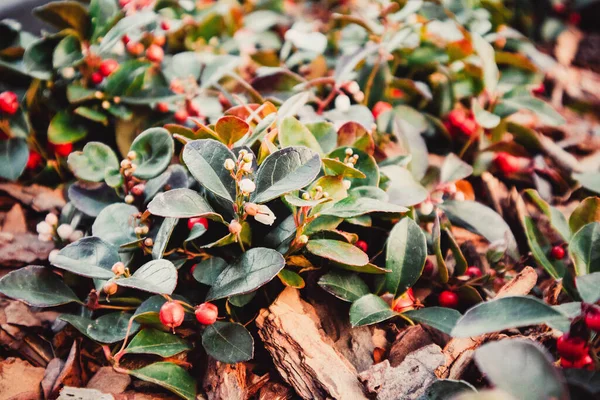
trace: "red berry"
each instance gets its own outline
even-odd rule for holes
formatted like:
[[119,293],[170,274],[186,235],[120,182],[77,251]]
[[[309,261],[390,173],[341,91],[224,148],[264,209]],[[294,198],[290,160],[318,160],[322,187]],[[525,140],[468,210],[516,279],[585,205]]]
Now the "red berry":
[[462,109],[454,109],[448,114],[447,119],[450,124],[455,127],[459,127],[461,125],[466,121],[467,117],[467,116],[466,112]]
[[355,244],[355,246],[362,250],[362,251],[366,253],[368,249],[368,245],[365,241],[361,240],[358,240]]
[[104,77],[107,77],[113,73],[119,66],[119,62],[113,59],[108,59],[101,62],[99,69],[100,74]]
[[159,46],[155,44],[151,44],[146,51],[146,57],[151,61],[156,62],[160,62],[163,60],[164,56],[164,50]]
[[395,98],[400,98],[404,97],[404,93],[401,89],[393,88],[391,91],[391,96]]
[[201,115],[201,111],[200,108],[197,103],[192,101],[188,101],[186,104],[186,109],[189,115],[190,116],[197,117]]
[[588,328],[596,332],[600,332],[600,309],[593,307],[595,308],[591,308],[586,312],[585,317],[585,322]]
[[100,84],[103,80],[104,77],[103,76],[100,72],[93,72],[91,76],[91,80],[94,85],[96,85]]
[[467,136],[471,136],[477,132],[479,126],[473,117],[468,117],[463,123],[459,125],[459,128],[462,133]]
[[495,155],[494,162],[499,169],[501,170],[504,175],[510,175],[517,172],[521,170],[520,164],[518,158],[509,154],[505,152],[500,152]]
[[72,143],[56,144],[49,143],[50,147],[55,154],[61,157],[66,157],[72,152],[73,148],[73,147]]
[[451,308],[455,308],[457,307],[459,303],[459,298],[458,296],[455,292],[447,290],[442,292],[441,292],[438,298],[439,305],[443,307]]
[[557,350],[560,356],[565,359],[572,361],[578,360],[584,357],[588,354],[589,350],[587,341],[582,338],[578,337],[570,337],[568,333],[561,336],[557,341]]
[[565,251],[563,247],[559,246],[553,246],[551,250],[551,257],[557,260],[559,260],[563,259],[565,255]]
[[482,272],[478,267],[474,266],[469,266],[466,271],[466,275],[472,278],[478,278],[482,276]]
[[124,7],[128,5],[131,1],[132,0],[119,0],[119,5],[122,7]]
[[126,34],[124,35],[123,35],[121,39],[124,44],[127,45],[130,41],[130,37]]
[[129,41],[126,45],[126,48],[129,53],[134,56],[139,56],[143,53],[144,49],[144,45],[142,43]]
[[545,85],[543,82],[536,87],[532,89],[532,93],[535,95],[541,96],[545,94],[546,90]]
[[170,23],[168,21],[164,20],[161,23],[161,29],[166,31],[170,29]]
[[164,304],[161,308],[159,314],[159,318],[162,324],[169,328],[174,328],[180,326],[183,322],[185,315],[185,311],[182,305],[178,303],[173,301],[169,301]]
[[412,310],[414,306],[415,300],[414,294],[412,288],[409,288],[406,292],[396,299],[394,300],[393,305],[393,310],[400,313],[406,311]]
[[40,154],[32,150],[30,150],[29,156],[26,165],[26,169],[30,170],[34,170],[40,166],[42,162],[42,158]]
[[565,12],[566,8],[566,7],[564,3],[560,2],[553,5],[553,8],[556,13],[561,14]]
[[576,368],[581,369],[585,368],[588,369],[593,370],[593,360],[590,355],[586,355],[581,358],[577,360],[573,361],[563,358],[560,359],[561,366],[564,368]]
[[206,218],[202,217],[194,217],[187,220],[188,229],[190,230],[197,224],[201,224],[206,228],[204,229],[208,229],[208,221]]
[[169,106],[167,103],[163,102],[160,102],[156,104],[156,110],[159,112],[163,113],[167,113],[169,110]]
[[18,97],[14,92],[8,91],[0,93],[0,111],[10,115],[14,115],[17,111],[19,107]]
[[195,313],[196,318],[198,322],[204,325],[211,325],[217,320],[218,314],[218,308],[214,304],[206,302],[201,304],[196,308]]
[[575,12],[576,13],[571,13],[569,16],[568,21],[570,24],[578,26],[581,21],[581,16],[580,14]]
[[177,122],[182,124],[186,122],[187,118],[189,117],[188,112],[184,109],[180,109],[176,111],[174,115],[174,118]]
[[145,189],[145,185],[142,183],[132,186],[131,193],[136,196],[140,196],[143,195]]
[[393,108],[391,104],[387,102],[381,101],[379,101],[373,106],[372,113],[375,119],[377,119],[379,115],[380,115],[385,112],[390,110]]
[[434,266],[430,259],[428,258],[427,257],[423,270],[422,275],[428,277],[432,275],[434,271]]

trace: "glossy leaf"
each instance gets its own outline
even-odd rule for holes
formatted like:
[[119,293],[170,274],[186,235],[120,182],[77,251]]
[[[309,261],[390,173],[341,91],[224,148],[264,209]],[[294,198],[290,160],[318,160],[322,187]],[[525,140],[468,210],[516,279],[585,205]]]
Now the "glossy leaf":
[[217,279],[220,274],[228,267],[227,262],[223,259],[219,257],[212,257],[199,263],[194,266],[193,277],[199,282],[206,285],[212,286]]
[[571,236],[571,230],[563,213],[555,207],[551,206],[545,201],[541,197],[538,192],[532,189],[528,189],[523,191],[549,219],[552,226],[562,237],[567,242]]
[[177,270],[171,261],[163,259],[149,261],[133,273],[131,277],[118,279],[115,282],[120,286],[136,289],[152,293],[170,295],[174,290],[177,284]]
[[156,177],[166,169],[170,163],[174,152],[174,142],[169,132],[163,128],[152,128],[145,131],[136,138],[131,145],[130,150],[136,153],[136,158],[133,162],[136,166],[134,176],[141,179],[148,179]]
[[391,213],[403,213],[409,211],[406,207],[393,204],[370,198],[353,196],[349,196],[337,202],[331,207],[319,214],[345,218],[351,218],[374,212]]
[[139,379],[156,384],[178,395],[187,400],[194,400],[196,397],[196,382],[185,369],[173,363],[167,362],[158,362],[149,365],[142,368],[128,371],[129,374]]
[[285,261],[282,255],[278,252],[274,250],[265,248],[257,247],[244,252],[234,263],[228,265],[218,276],[207,295],[207,301],[211,301],[239,294],[251,292],[269,282],[282,270],[285,265]]
[[317,239],[315,240],[309,240],[306,246],[307,251],[314,255],[336,262],[352,266],[365,266],[369,261],[369,256],[357,247],[349,243],[337,240],[323,239]]
[[85,186],[77,184],[72,184],[68,190],[68,196],[71,203],[79,210],[85,214],[93,217],[97,217],[103,209],[114,203],[116,203],[123,201],[115,192],[115,190],[103,184],[93,188],[88,188]]
[[202,335],[202,344],[207,353],[214,358],[222,362],[231,364],[251,360],[254,355],[254,341],[251,335],[243,325],[236,323],[217,321],[214,324],[207,326]]
[[86,8],[80,3],[76,1],[66,0],[53,2],[35,8],[33,11],[36,16],[52,25],[59,30],[67,29],[70,28],[75,30],[83,38],[87,37],[89,30],[89,17]]
[[600,222],[600,198],[596,197],[588,197],[582,201],[572,213],[569,219],[568,225],[569,225],[571,232],[575,233],[584,226],[593,222]]
[[333,270],[324,275],[319,279],[318,284],[326,291],[340,299],[349,302],[353,302],[365,295],[369,294],[369,288],[365,282],[355,273],[344,271],[339,271]]
[[303,188],[312,182],[318,174],[321,168],[321,163],[319,155],[310,149],[303,147],[287,147],[268,156],[263,162],[257,172],[255,181],[256,189],[252,196],[252,201],[256,203],[264,203],[289,192]]
[[444,400],[459,399],[457,395],[471,392],[475,393],[476,389],[472,385],[465,381],[460,380],[442,379],[433,382],[425,391],[425,393],[416,400]]
[[576,286],[579,293],[583,301],[587,303],[593,304],[597,302],[600,298],[600,271],[576,277]]
[[123,203],[117,203],[105,207],[98,215],[92,226],[92,234],[109,243],[117,247],[138,240],[134,230],[136,225],[134,216],[139,213],[138,209],[131,205]]
[[77,151],[69,154],[68,161],[69,168],[73,171],[74,175],[79,179],[92,182],[99,182],[103,181],[107,171],[119,170],[119,160],[111,148],[103,143],[97,142],[90,142],[85,145],[82,151]]
[[440,183],[449,183],[457,181],[465,178],[469,176],[473,173],[473,168],[468,164],[463,161],[457,156],[453,153],[449,153],[446,157],[442,165],[440,175]]
[[368,325],[374,324],[388,319],[394,317],[396,314],[384,300],[373,294],[367,294],[355,301],[350,308],[350,322],[353,327]]
[[0,280],[0,292],[5,296],[19,300],[33,307],[52,307],[73,302],[82,303],[75,294],[63,281],[60,277],[53,273],[48,268],[32,265],[12,271],[4,276]]
[[305,287],[305,282],[303,278],[297,273],[288,269],[283,269],[279,272],[278,277],[283,284],[288,287],[296,288],[297,289],[301,289]]
[[182,188],[180,189],[174,189],[157,195],[148,205],[148,210],[154,215],[172,218],[189,218],[201,216],[209,216],[215,214],[208,202],[199,194],[195,191],[190,189]]
[[281,146],[281,147],[300,146],[306,147],[322,155],[323,151],[318,141],[311,131],[303,124],[292,116],[281,119],[278,136]]
[[575,268],[578,275],[582,275],[600,271],[600,222],[595,222],[586,225],[578,230],[569,243],[569,252],[573,258],[575,264]]
[[111,269],[114,264],[120,260],[117,250],[113,245],[102,240],[101,238],[92,236],[81,239],[68,245],[62,249],[50,259],[51,264],[57,267],[79,275],[91,278],[104,279],[111,279],[114,275]]
[[0,177],[13,181],[17,179],[23,173],[29,156],[29,149],[25,139],[17,138],[13,138],[11,139],[0,140],[0,164],[3,168],[0,168]]
[[462,315],[459,312],[453,309],[441,307],[427,307],[425,308],[417,309],[404,312],[403,315],[412,320],[417,322],[426,324],[449,335]]
[[532,218],[526,216],[524,220],[525,232],[532,253],[538,263],[555,279],[559,279],[563,277],[566,271],[566,266],[562,260],[553,259],[550,254],[553,246],[548,237],[541,232]]
[[191,350],[192,346],[188,342],[169,332],[165,332],[155,329],[147,328],[140,331],[131,341],[124,352],[131,354],[152,354],[164,357],[170,357],[187,350]]
[[243,120],[237,117],[233,116],[223,116],[216,121],[215,130],[221,140],[230,148],[238,141],[244,137],[249,131],[249,125]]
[[48,140],[55,144],[63,144],[76,142],[86,137],[87,133],[87,129],[77,118],[67,111],[59,111],[52,119],[48,128]]
[[[94,320],[92,320],[86,317],[69,314],[63,314],[58,318],[69,323],[83,334],[95,341],[102,343],[115,343],[127,338],[128,327],[132,314],[121,312],[113,312],[102,316]],[[137,322],[133,322],[129,334],[134,334],[139,330],[140,326]]]
[[152,255],[153,259],[161,259],[166,249],[174,229],[177,224],[178,220],[177,218],[165,218],[161,224],[159,231],[156,235],[152,249]]
[[385,282],[383,286],[383,290],[395,295],[403,293],[415,283],[421,275],[425,262],[427,254],[427,248],[426,239],[421,229],[416,222],[409,218],[403,218],[400,222],[396,224],[390,233],[386,247],[386,268],[392,272],[385,275]]

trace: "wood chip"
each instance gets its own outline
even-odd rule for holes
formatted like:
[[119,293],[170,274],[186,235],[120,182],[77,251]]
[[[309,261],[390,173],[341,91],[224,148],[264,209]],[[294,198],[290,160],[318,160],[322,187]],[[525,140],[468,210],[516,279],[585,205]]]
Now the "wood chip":
[[105,394],[100,391],[101,390],[82,388],[68,387],[64,387],[61,392],[57,400],[115,400],[114,396],[110,394]]
[[227,364],[219,362],[214,359],[209,357],[207,368],[207,372],[203,380],[203,388],[207,396],[207,400],[229,399],[234,400],[243,400],[247,398],[246,393],[246,379],[247,371],[245,363]]
[[41,398],[42,394],[40,385],[44,377],[45,369],[33,366],[27,362],[16,358],[8,358],[0,362],[0,400],[19,399],[36,399]]
[[111,367],[101,367],[92,378],[91,378],[86,387],[89,389],[96,389],[101,390],[105,393],[110,394],[120,394],[125,391],[131,382],[131,378],[129,375],[117,372]]
[[45,186],[35,184],[26,186],[15,183],[2,183],[0,186],[0,190],[5,192],[25,205],[29,206],[36,211],[41,212],[60,210],[66,203],[63,193],[61,189],[51,189]]
[[0,265],[7,267],[20,267],[38,262],[47,260],[50,252],[55,248],[53,242],[43,242],[39,241],[37,235],[30,233],[25,233],[21,234],[11,234],[10,238],[2,238],[5,240],[0,240]]
[[24,212],[22,207],[20,204],[16,203],[5,215],[2,225],[2,232],[9,232],[14,234],[25,233],[27,232],[27,225]]
[[355,400],[366,399],[361,385],[357,378],[357,373],[352,364],[335,349],[332,340],[323,332],[320,321],[313,307],[299,298],[299,292],[292,288],[286,288],[269,308],[262,310],[256,320],[259,334],[271,356],[277,369],[285,381],[295,389],[299,396],[305,399],[327,399],[334,398],[340,400],[351,399]]

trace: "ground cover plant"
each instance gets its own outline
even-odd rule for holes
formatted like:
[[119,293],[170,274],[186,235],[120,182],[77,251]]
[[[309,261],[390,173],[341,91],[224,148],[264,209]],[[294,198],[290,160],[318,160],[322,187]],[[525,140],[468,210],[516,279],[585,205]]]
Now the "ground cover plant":
[[[597,114],[599,80],[588,57],[583,68],[578,67],[578,50],[587,32],[580,13],[595,2],[534,2],[529,6],[498,1],[226,1],[68,0],[49,2],[32,11],[52,28],[36,36],[15,20],[0,20],[0,192],[0,245],[1,359],[0,398],[62,398],[111,394],[116,398],[211,398],[544,399],[593,398],[600,393],[598,362],[600,319],[600,163]],[[14,384],[23,370],[31,377],[31,385]]]

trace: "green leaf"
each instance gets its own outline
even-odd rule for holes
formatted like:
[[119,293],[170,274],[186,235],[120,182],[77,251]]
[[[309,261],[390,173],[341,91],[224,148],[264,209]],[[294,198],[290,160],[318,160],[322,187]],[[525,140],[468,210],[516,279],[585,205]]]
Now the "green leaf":
[[540,119],[543,124],[553,126],[563,125],[566,122],[564,118],[546,102],[537,98],[533,97],[529,93],[525,95],[519,95],[512,97],[504,97],[499,104],[514,110],[518,110],[527,109],[536,114]]
[[95,42],[100,37],[105,35],[112,26],[113,23],[119,18],[121,9],[118,5],[116,0],[92,0],[89,7],[89,11],[92,29],[91,43]]
[[472,99],[472,108],[473,114],[478,124],[487,129],[492,129],[496,127],[500,124],[501,119],[499,116],[485,110],[476,99]]
[[285,261],[282,255],[278,252],[274,250],[265,248],[257,247],[244,252],[234,263],[228,265],[219,275],[213,284],[207,295],[207,301],[215,300],[239,294],[251,292],[269,282],[282,270],[285,265]]
[[[362,172],[367,177],[363,178],[347,178],[351,183],[351,187],[354,188],[362,186],[379,186],[380,176],[379,169],[375,160],[372,156],[357,148],[352,148],[354,155],[359,157],[357,162],[355,163],[354,168]],[[346,156],[345,152],[347,148],[338,148],[329,154],[329,158],[335,159],[344,160]]]
[[152,255],[153,259],[162,259],[165,250],[167,246],[174,229],[177,224],[179,220],[176,218],[165,218],[162,223],[160,229],[156,235],[152,249]]
[[411,310],[403,313],[403,315],[414,321],[428,325],[441,331],[449,335],[462,315],[459,312],[453,309],[441,307],[427,307],[425,308]]
[[297,273],[288,269],[283,269],[278,273],[278,277],[283,284],[288,287],[296,288],[297,289],[301,289],[305,287],[305,282],[303,278]]
[[[69,314],[63,314],[58,318],[69,323],[83,334],[95,341],[102,343],[115,343],[121,341],[127,337],[129,322],[133,314],[122,312],[116,312],[104,315],[94,320],[86,317]],[[133,334],[139,330],[140,326],[137,322],[133,322],[129,334]]]
[[80,123],[78,119],[67,111],[63,110],[58,112],[52,119],[48,128],[48,140],[55,144],[63,144],[76,142],[86,137],[87,133],[86,127]]
[[596,193],[600,193],[600,174],[597,172],[592,172],[588,173],[573,173],[573,179],[577,180],[584,188],[588,190]]
[[208,354],[219,361],[231,364],[239,362],[247,361],[253,358],[254,352],[254,342],[252,336],[244,326],[238,323],[234,323],[218,321],[213,324],[207,326],[202,335],[202,345]]
[[51,80],[53,72],[52,67],[52,59],[54,50],[57,44],[60,40],[62,36],[56,35],[39,38],[31,43],[26,49],[23,55],[23,64],[25,68],[24,73],[37,79],[44,80]]
[[542,301],[532,297],[520,296],[514,296],[512,297],[505,297],[481,303],[468,310],[464,315],[457,323],[451,334],[454,337],[469,337],[532,325],[542,324],[556,320],[562,320],[566,318],[563,314],[546,304]]
[[59,30],[62,30],[70,28],[75,30],[82,39],[87,38],[89,30],[89,17],[86,8],[80,3],[76,1],[63,0],[49,3],[34,9],[32,13],[44,21],[49,23]]
[[447,201],[438,206],[445,212],[452,223],[456,224],[483,236],[490,242],[507,242],[507,253],[515,260],[519,260],[519,254],[515,239],[510,228],[503,218],[490,208],[474,201]]
[[576,277],[576,286],[579,293],[581,297],[584,302],[592,304],[597,302],[600,298],[600,272],[596,272]]
[[564,275],[566,271],[566,266],[563,260],[558,260],[550,257],[551,248],[553,247],[548,237],[541,232],[537,227],[533,219],[529,217],[524,217],[525,232],[529,246],[536,261],[555,279],[561,279]]
[[50,259],[51,264],[57,267],[79,275],[91,278],[104,279],[109,279],[115,276],[111,270],[114,264],[120,260],[117,250],[113,245],[104,241],[97,237],[86,237],[68,245],[62,249]]
[[164,357],[170,357],[187,350],[191,350],[192,346],[186,341],[171,333],[165,332],[156,329],[148,328],[142,330],[134,337],[126,348],[125,352],[131,354],[152,354]]
[[135,59],[123,62],[116,71],[113,72],[104,82],[104,92],[110,96],[120,96],[122,97],[131,96],[142,90],[143,77],[151,66],[150,62]]
[[554,207],[550,205],[542,199],[538,192],[532,189],[526,189],[524,192],[549,219],[552,226],[562,237],[567,242],[571,236],[571,231],[568,224],[566,219],[563,213]]
[[110,147],[100,142],[88,142],[81,151],[72,152],[69,156],[67,162],[74,175],[79,179],[92,182],[99,182],[103,181],[107,171],[119,171],[119,161],[116,155]]
[[148,205],[148,210],[154,215],[173,218],[189,218],[203,216],[211,217],[217,215],[205,199],[194,190],[184,188],[180,188],[158,194]]
[[252,201],[256,203],[265,203],[284,194],[303,188],[312,182],[320,172],[321,167],[321,163],[319,155],[310,149],[303,147],[287,147],[271,154],[264,160],[257,172],[255,181],[256,189],[252,196]]
[[465,381],[459,380],[444,379],[435,381],[428,387],[423,395],[416,400],[443,400],[460,399],[456,395],[469,392],[476,392],[476,389],[472,385]]
[[232,148],[234,144],[245,136],[249,131],[249,125],[243,120],[235,116],[223,116],[216,121],[215,130],[223,142],[230,148]]
[[95,122],[100,123],[105,126],[107,126],[109,122],[108,116],[104,112],[90,107],[84,106],[79,106],[72,112],[81,117],[89,120]]
[[322,276],[321,277],[318,282],[319,286],[331,294],[342,300],[349,302],[354,302],[364,295],[369,294],[369,288],[365,282],[360,278],[358,274],[346,271],[339,271],[333,270]]
[[440,218],[436,214],[432,230],[432,245],[436,259],[438,268],[437,272],[439,280],[443,283],[447,283],[449,279],[449,273],[445,258],[445,254],[443,252],[441,242],[442,241],[440,225]]
[[386,266],[391,272],[385,275],[385,282],[382,290],[390,293],[395,296],[403,293],[415,283],[420,277],[425,264],[427,253],[426,237],[416,222],[409,218],[403,218],[400,222],[396,224],[390,233],[386,247]]
[[337,139],[338,135],[334,124],[329,122],[322,121],[318,122],[310,123],[303,124],[308,128],[312,134],[317,140],[321,148],[324,153],[329,153],[336,148]]
[[323,151],[318,141],[311,131],[303,124],[294,117],[292,116],[281,119],[278,136],[281,147],[300,146],[306,147],[322,155]]
[[[475,360],[479,369],[495,387],[513,396],[517,399],[539,400],[554,399],[568,399],[569,395],[564,383],[564,378],[553,364],[553,359],[546,349],[541,345],[531,340],[519,339],[509,339],[487,343],[477,349],[475,353]],[[515,368],[518,364],[519,368]]]
[[0,278],[0,293],[11,298],[17,299],[33,307],[52,307],[73,302],[82,303],[75,294],[63,281],[60,277],[53,273],[47,268],[40,266],[35,266],[31,265],[26,267],[15,270]]
[[216,140],[205,139],[188,142],[183,151],[183,160],[191,173],[198,182],[208,190],[231,203],[235,202],[236,194],[236,184],[229,172],[225,169],[224,164],[227,159],[237,159],[233,153],[224,145]]
[[600,198],[596,197],[588,197],[580,203],[570,216],[568,225],[569,225],[571,232],[575,233],[584,226],[593,222],[600,222]]
[[148,179],[156,177],[164,171],[170,163],[174,153],[174,142],[169,132],[163,128],[150,128],[138,136],[131,145],[130,150],[135,152],[137,157],[133,162],[136,166],[134,176],[141,179]]
[[137,270],[130,277],[114,280],[120,286],[136,289],[152,293],[170,295],[176,287],[178,274],[177,270],[171,261],[163,259],[149,261]]
[[195,265],[193,273],[193,277],[199,282],[206,285],[212,286],[216,281],[218,277],[227,267],[227,262],[223,259],[219,257],[213,257],[199,263]]
[[353,328],[355,327],[374,324],[394,317],[396,314],[384,300],[373,294],[367,294],[355,301],[350,308],[350,322]]
[[0,165],[3,165],[0,169],[0,177],[13,181],[19,178],[24,170],[28,160],[29,154],[29,149],[25,139],[17,138],[0,140]]
[[472,43],[481,60],[483,67],[483,83],[489,95],[494,95],[499,81],[499,70],[495,60],[495,52],[493,47],[484,39],[479,35],[473,32],[472,37]]
[[274,123],[277,117],[277,113],[272,113],[263,118],[261,122],[256,125],[253,130],[249,137],[244,141],[244,145],[250,147],[257,141],[260,141],[265,136],[267,132],[269,127]]
[[366,178],[365,174],[359,170],[353,167],[347,165],[337,159],[323,158],[322,161],[324,170],[327,175],[333,175],[335,176],[340,175],[344,177],[353,178]]
[[351,218],[374,212],[393,213],[403,213],[409,211],[406,207],[393,204],[370,198],[364,197],[349,196],[337,202],[331,207],[319,214],[345,218]]
[[194,400],[196,397],[196,382],[185,369],[175,364],[168,362],[159,362],[148,365],[142,368],[128,371],[129,374],[139,379],[156,384],[178,395],[187,400]]
[[453,153],[449,153],[446,157],[442,165],[440,175],[440,183],[449,183],[464,179],[469,176],[473,173],[473,167],[463,161],[457,156]]
[[596,222],[585,225],[576,232],[569,243],[569,252],[573,258],[577,275],[584,275],[586,274],[600,271],[600,222]]
[[381,173],[385,175],[388,179],[387,184],[388,186],[386,192],[391,203],[406,207],[418,204],[426,200],[429,195],[429,191],[418,182],[410,171],[397,165],[387,165],[380,168]]
[[337,240],[323,239],[317,239],[315,240],[309,240],[306,246],[307,251],[317,256],[336,262],[352,266],[363,266],[369,263],[369,256],[357,247],[351,244]]
[[79,39],[73,35],[67,35],[62,39],[54,49],[52,61],[53,67],[56,69],[73,66],[83,59],[83,55],[81,51],[81,45]]
[[71,203],[79,210],[85,214],[93,217],[97,217],[103,209],[112,204],[123,201],[120,199],[113,189],[104,184],[94,188],[90,189],[78,184],[72,184],[68,190],[68,196]]
[[123,203],[115,203],[104,208],[98,215],[92,226],[92,234],[109,243],[117,247],[138,240],[134,231],[135,223],[134,215],[139,213],[138,209],[134,206]]
[[151,11],[140,11],[142,12],[137,12],[120,20],[103,38],[98,48],[98,53],[105,53],[111,51],[114,47],[122,38],[127,33],[138,30],[156,21],[157,17],[157,14]]

